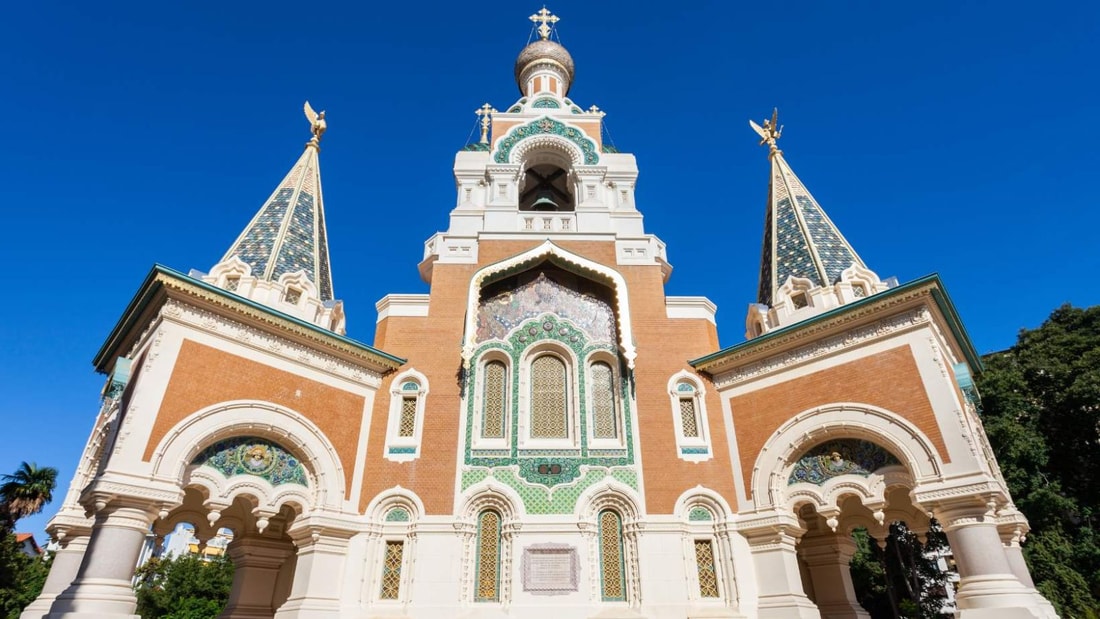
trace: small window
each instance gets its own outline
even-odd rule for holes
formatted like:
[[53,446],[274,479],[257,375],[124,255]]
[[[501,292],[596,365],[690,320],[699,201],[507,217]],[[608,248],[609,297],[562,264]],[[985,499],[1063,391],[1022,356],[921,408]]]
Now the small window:
[[417,400],[417,396],[404,396],[402,399],[398,433],[398,437],[411,437],[415,436]]
[[611,366],[604,362],[595,362],[590,367],[588,389],[591,395],[593,435],[597,439],[618,439],[619,428],[616,401],[614,391],[614,376]]
[[794,309],[801,309],[806,307],[810,304],[806,292],[798,292],[791,295],[791,299]]
[[394,379],[391,389],[391,399],[387,435],[387,446],[383,457],[396,461],[408,461],[419,457],[421,437],[428,390],[426,377],[414,370],[408,370]]
[[379,598],[383,600],[398,600],[400,596],[401,574],[402,569],[404,545],[404,541],[386,541],[383,562]]
[[506,416],[507,410],[507,369],[504,363],[494,360],[484,364],[481,437],[488,439],[505,439]]
[[862,284],[853,284],[852,289],[854,298],[862,298],[867,296],[867,291],[866,287]]
[[695,555],[700,596],[704,598],[720,598],[715,560],[715,555],[712,542],[708,539],[696,539],[694,543]]
[[711,459],[712,453],[705,401],[705,392],[699,378],[685,371],[676,373],[669,382],[669,391],[672,417],[677,441],[677,451],[680,458],[687,461],[698,462]]
[[284,297],[285,302],[293,305],[297,305],[301,298],[302,291],[296,288],[289,287],[285,290]]
[[230,276],[226,278],[225,285],[225,289],[232,292],[237,291],[239,287],[240,281],[240,276]]
[[684,398],[683,396],[679,400],[680,418],[682,433],[685,438],[700,438],[700,433],[698,415],[695,406],[694,397]]
[[487,510],[479,513],[477,530],[475,600],[479,602],[495,602],[500,600],[500,567],[502,520],[500,514],[493,510]]
[[605,510],[600,512],[598,517],[601,588],[601,596],[604,601],[623,601],[627,600],[626,591],[625,567],[621,516],[613,510]]

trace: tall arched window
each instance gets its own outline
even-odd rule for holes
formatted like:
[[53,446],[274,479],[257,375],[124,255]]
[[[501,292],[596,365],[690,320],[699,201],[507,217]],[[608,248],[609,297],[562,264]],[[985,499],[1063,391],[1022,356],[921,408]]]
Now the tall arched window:
[[607,363],[598,361],[591,364],[589,371],[589,381],[587,386],[591,399],[592,436],[597,439],[616,439],[619,435],[619,427],[614,388],[614,376],[611,366]]
[[494,510],[484,510],[478,516],[476,555],[476,575],[474,583],[475,593],[475,600],[479,602],[495,602],[500,600],[500,570],[501,548],[502,520],[500,513]]
[[394,378],[391,388],[391,399],[387,437],[387,446],[384,455],[387,459],[398,461],[407,461],[419,457],[428,386],[427,377],[413,369],[409,369]]
[[569,438],[568,410],[569,398],[569,384],[566,365],[559,357],[549,354],[545,354],[534,359],[531,365],[530,434],[531,438],[554,439]]
[[601,584],[601,596],[604,601],[626,601],[627,597],[623,540],[622,519],[619,513],[609,508],[598,513]]
[[502,361],[494,360],[484,364],[481,436],[487,439],[505,439],[507,406],[507,368]]

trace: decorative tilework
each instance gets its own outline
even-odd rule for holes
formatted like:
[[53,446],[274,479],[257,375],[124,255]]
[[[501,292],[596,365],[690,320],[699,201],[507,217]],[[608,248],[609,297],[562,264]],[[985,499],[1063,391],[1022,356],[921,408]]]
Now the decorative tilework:
[[504,340],[520,323],[547,312],[552,312],[560,318],[569,320],[592,339],[610,344],[615,343],[617,338],[613,308],[606,302],[593,296],[582,294],[556,282],[541,273],[537,278],[512,290],[498,294],[481,302],[478,309],[476,342],[480,343],[492,339]]
[[552,98],[541,98],[534,101],[531,106],[532,108],[541,109],[559,109],[561,106],[558,101]]
[[834,477],[852,474],[867,477],[876,470],[885,466],[899,464],[897,458],[876,444],[858,439],[840,439],[819,445],[806,452],[799,458],[788,479],[788,485],[804,482],[819,485]]
[[478,521],[476,585],[476,600],[482,602],[499,600],[499,592],[501,532],[501,515],[494,511],[488,510],[480,513]]
[[636,490],[638,486],[637,472],[632,468],[618,468],[612,469],[590,468],[576,481],[568,485],[556,485],[549,488],[521,478],[513,467],[501,467],[490,470],[485,468],[463,471],[461,481],[464,490],[491,477],[495,480],[512,488],[521,496],[527,513],[540,515],[553,514],[570,514],[574,512],[577,500],[584,491],[603,480],[610,478]]
[[625,577],[622,536],[622,525],[620,515],[612,510],[606,510],[599,513],[599,537],[601,580],[601,592],[603,601],[625,601],[626,597],[625,584]]
[[810,237],[825,270],[828,284],[837,283],[843,270],[858,262],[852,250],[844,241],[835,227],[828,219],[818,205],[809,197],[805,195],[798,195],[796,199],[808,229]]
[[385,553],[381,581],[380,599],[387,600],[394,600],[399,599],[404,543],[400,541],[386,541]]
[[816,269],[807,239],[803,234],[790,198],[784,198],[777,203],[776,229],[777,241],[775,260],[776,282],[780,285],[790,277],[808,278],[816,286],[824,285]]
[[679,452],[683,455],[705,455],[709,454],[709,447],[681,447]]
[[411,516],[407,510],[401,507],[397,507],[390,510],[386,515],[384,519],[387,522],[408,522],[411,520]]
[[711,513],[708,509],[702,507],[696,506],[689,511],[688,520],[692,522],[708,522],[713,520],[713,517]]
[[207,466],[217,470],[227,477],[240,474],[251,475],[263,478],[275,486],[283,484],[293,484],[308,486],[306,471],[297,458],[278,445],[265,439],[256,437],[234,437],[217,442],[204,450],[192,460],[192,465]]
[[463,150],[467,151],[476,152],[486,152],[491,150],[491,145],[487,143],[475,142],[466,145]]
[[235,254],[243,261],[249,264],[254,275],[259,277],[266,273],[268,262],[271,258],[275,243],[282,225],[283,218],[290,206],[290,201],[294,193],[294,188],[284,188],[279,190],[271,200],[261,211],[246,230],[243,236],[230,253]]
[[399,447],[388,447],[388,453],[396,455],[401,454],[416,454],[416,447],[412,446],[403,446]]
[[304,192],[299,192],[297,200],[288,222],[282,243],[278,246],[275,261],[275,267],[269,278],[276,282],[283,274],[304,270],[312,280],[316,280],[314,242],[314,196]]
[[694,540],[694,545],[700,596],[704,598],[716,598],[720,596],[716,572],[712,541],[705,539]]
[[682,393],[694,393],[696,388],[690,383],[685,381],[677,384],[676,391]]
[[542,117],[531,122],[514,128],[503,138],[496,145],[497,150],[493,160],[497,163],[508,163],[511,152],[518,143],[529,137],[542,134],[558,135],[568,140],[580,148],[583,154],[584,165],[596,165],[599,161],[599,150],[594,141],[586,137],[582,131],[576,128],[567,126],[562,122],[546,117]]

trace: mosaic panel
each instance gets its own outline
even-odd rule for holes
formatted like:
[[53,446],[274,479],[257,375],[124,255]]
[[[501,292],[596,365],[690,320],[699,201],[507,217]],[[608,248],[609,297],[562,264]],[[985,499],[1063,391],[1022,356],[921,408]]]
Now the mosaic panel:
[[696,413],[694,398],[680,398],[679,405],[682,431],[684,438],[698,438],[700,435],[698,421]]
[[385,551],[381,581],[380,593],[379,598],[385,600],[394,600],[399,599],[404,543],[400,541],[387,541]]
[[896,457],[879,446],[871,442],[855,439],[840,439],[819,445],[808,451],[799,458],[788,479],[788,485],[799,483],[823,484],[829,479],[843,475],[858,475],[866,477],[884,466],[900,464]]
[[763,304],[771,306],[772,302],[772,277],[771,279],[773,265],[772,256],[772,209],[768,208],[766,214],[761,255],[761,270],[759,278],[758,297],[757,302]]
[[481,513],[479,517],[478,528],[478,539],[476,593],[476,601],[497,601],[499,597],[499,570],[501,539],[501,517],[497,512],[489,510]]
[[586,137],[582,131],[573,127],[568,127],[563,123],[547,117],[543,117],[532,122],[512,129],[506,136],[497,143],[497,151],[494,157],[495,163],[508,163],[511,152],[516,145],[528,137],[543,134],[557,135],[565,138],[580,148],[586,165],[596,165],[599,160],[599,150],[594,141]]
[[696,506],[689,511],[688,520],[694,522],[708,522],[713,520],[713,517],[711,513],[708,509],[702,507]]
[[712,541],[705,540],[695,540],[694,545],[700,594],[704,598],[716,598],[720,596],[718,586]]
[[815,285],[824,285],[814,263],[807,240],[803,234],[790,198],[783,198],[777,202],[776,227],[777,242],[775,260],[776,280],[780,286],[791,276],[809,279]]
[[830,222],[821,209],[811,198],[805,195],[799,195],[796,199],[810,235],[811,240],[825,269],[829,285],[839,280],[841,272],[857,262],[855,255],[851,248],[844,242],[835,226]]
[[493,339],[503,340],[523,322],[548,312],[570,321],[594,340],[613,344],[617,340],[614,313],[609,304],[597,298],[579,293],[541,274],[537,278],[510,291],[504,292],[484,300],[479,304],[476,331],[476,341],[480,343]]
[[217,470],[227,477],[240,474],[251,475],[263,478],[275,486],[282,484],[293,484],[308,486],[305,468],[297,458],[278,445],[265,439],[256,437],[234,437],[217,442],[204,450],[192,460],[192,465],[207,466]]
[[386,514],[385,519],[386,522],[409,522],[411,519],[411,515],[405,508],[398,507],[391,510]]
[[398,437],[413,437],[415,432],[417,401],[417,397],[406,397],[402,399],[398,430]]
[[527,513],[540,515],[573,513],[578,499],[588,488],[608,478],[613,479],[633,489],[638,490],[637,472],[630,468],[618,468],[614,469],[590,468],[575,482],[569,485],[557,485],[551,488],[534,484],[520,477],[512,468],[498,468],[490,470],[485,468],[464,471],[461,478],[463,490],[483,481],[489,477],[512,488],[521,496]]
[[540,98],[533,102],[531,108],[544,109],[558,109],[562,106],[554,99],[550,98]]
[[318,206],[317,211],[318,245],[318,257],[319,261],[318,270],[319,274],[317,283],[320,299],[323,301],[330,301],[334,299],[333,283],[332,282],[327,243],[327,234],[323,206]]
[[275,259],[275,265],[270,278],[275,282],[284,274],[305,270],[312,282],[316,280],[314,257],[314,199],[311,194],[301,191],[291,214],[289,223]]
[[231,253],[236,254],[243,261],[250,265],[254,276],[262,277],[265,272],[281,227],[283,218],[290,206],[290,201],[294,192],[293,188],[280,189],[246,230],[243,237]]
[[621,520],[617,512],[606,510],[599,514],[599,534],[601,573],[601,593],[604,601],[622,601],[626,600]]
[[482,438],[505,438],[506,390],[506,367],[501,361],[491,361],[484,366],[485,377],[483,385]]
[[568,438],[568,413],[567,402],[570,396],[565,364],[554,355],[544,355],[535,359],[531,364],[530,420],[532,438]]
[[613,439],[617,437],[616,409],[614,396],[613,375],[611,367],[607,363],[597,362],[590,367],[590,382],[592,407],[593,429],[594,438]]

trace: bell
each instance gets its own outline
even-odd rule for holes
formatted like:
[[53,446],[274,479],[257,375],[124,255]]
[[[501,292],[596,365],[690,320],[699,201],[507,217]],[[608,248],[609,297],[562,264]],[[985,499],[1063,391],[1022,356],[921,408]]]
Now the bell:
[[549,211],[554,211],[559,209],[558,204],[552,199],[552,195],[550,191],[544,190],[539,192],[538,197],[532,205],[532,210]]

